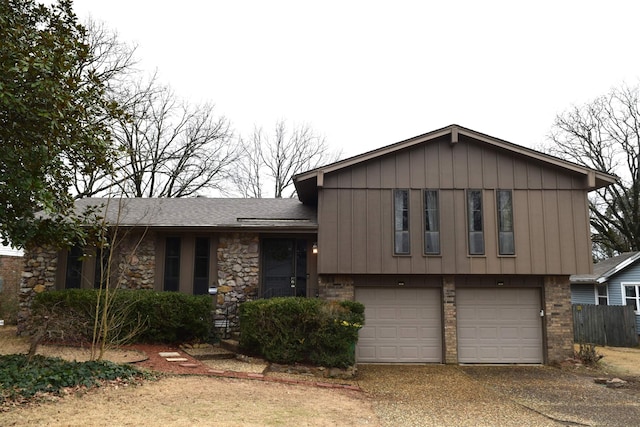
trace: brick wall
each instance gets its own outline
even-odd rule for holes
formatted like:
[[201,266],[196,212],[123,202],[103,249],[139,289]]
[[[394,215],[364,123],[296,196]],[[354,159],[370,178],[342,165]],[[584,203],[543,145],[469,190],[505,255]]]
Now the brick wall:
[[355,292],[353,278],[347,276],[322,275],[318,277],[318,296],[323,299],[336,301],[345,300],[355,300]]
[[443,289],[442,293],[443,301],[444,327],[445,364],[454,364],[458,363],[457,346],[457,320],[456,297],[455,278],[452,276],[445,276],[443,279]]
[[548,363],[560,362],[573,355],[573,323],[570,290],[569,276],[549,276],[544,278],[545,320],[547,344],[547,353]]
[[23,256],[16,256],[0,255],[0,280],[1,284],[0,288],[0,292],[17,294],[19,287],[24,260]]

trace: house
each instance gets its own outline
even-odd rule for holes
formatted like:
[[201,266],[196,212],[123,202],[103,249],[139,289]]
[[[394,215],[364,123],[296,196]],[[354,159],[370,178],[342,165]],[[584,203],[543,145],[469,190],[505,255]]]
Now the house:
[[622,254],[599,262],[593,265],[593,270],[591,274],[581,274],[571,276],[571,304],[604,305],[633,305],[636,316],[636,330],[640,331],[640,252],[627,252]]
[[[123,287],[203,293],[210,284],[219,284],[218,306],[249,299],[291,294],[329,299],[354,299],[366,304],[366,320],[355,352],[359,362],[508,363],[543,363],[562,360],[573,351],[569,276],[592,273],[587,193],[612,183],[614,177],[456,125],[450,126],[294,176],[298,199],[130,199],[109,201],[108,220],[119,225],[120,245],[112,245],[118,283]],[[95,286],[103,256],[81,247],[57,253],[46,248],[34,248],[29,255],[22,292],[24,308],[34,293],[56,288]],[[79,206],[107,202],[89,199],[77,202]],[[78,258],[82,253],[94,253],[94,257]]]
[[15,323],[15,315],[17,311],[17,298],[21,277],[23,262],[23,252],[8,246],[0,245],[0,319],[4,324],[11,323]]

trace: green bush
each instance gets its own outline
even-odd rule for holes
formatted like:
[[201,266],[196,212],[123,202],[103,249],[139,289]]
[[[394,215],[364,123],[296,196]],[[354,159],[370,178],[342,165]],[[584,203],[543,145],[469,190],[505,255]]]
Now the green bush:
[[40,393],[59,393],[62,388],[78,386],[92,387],[100,385],[100,381],[107,380],[118,380],[126,383],[144,377],[142,372],[133,367],[105,361],[76,362],[65,361],[59,358],[53,358],[36,355],[30,360],[27,355],[0,355],[0,407],[5,402],[29,399]]
[[240,307],[241,348],[248,352],[261,355],[271,362],[282,363],[299,363],[308,362],[327,367],[347,367],[355,363],[354,348],[358,338],[358,331],[364,323],[364,305],[351,301],[333,302],[316,299],[284,297],[245,302]]
[[[142,290],[119,290],[115,292],[110,311],[114,320],[114,329],[119,328],[116,332],[122,336],[133,335],[131,342],[163,343],[172,344],[195,341],[203,341],[208,338],[211,326],[211,299],[207,296],[195,296],[172,292],[158,292]],[[72,289],[68,290],[45,292],[37,294],[32,305],[31,330],[45,323],[50,324],[48,337],[55,337],[68,342],[90,342],[92,337],[98,291],[91,289]]]

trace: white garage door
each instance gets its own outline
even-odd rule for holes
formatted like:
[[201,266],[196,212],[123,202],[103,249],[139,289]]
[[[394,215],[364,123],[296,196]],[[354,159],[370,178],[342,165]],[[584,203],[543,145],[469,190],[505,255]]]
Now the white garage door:
[[365,326],[360,330],[356,353],[356,362],[387,362],[391,363],[430,362],[442,362],[441,307],[440,289],[392,288],[356,288],[356,299],[365,305]]
[[524,289],[492,288],[490,289],[457,289],[456,294],[457,317],[458,357],[459,363],[543,363],[542,321],[540,314],[541,306],[540,289]]

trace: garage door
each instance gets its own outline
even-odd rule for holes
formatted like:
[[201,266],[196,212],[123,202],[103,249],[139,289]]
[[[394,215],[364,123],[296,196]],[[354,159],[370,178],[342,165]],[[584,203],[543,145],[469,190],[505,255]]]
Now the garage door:
[[359,339],[356,349],[356,361],[361,362],[386,362],[390,363],[431,362],[438,363],[442,361],[441,310],[440,289],[390,288],[356,288],[356,299],[365,305],[365,324],[359,333]]
[[458,289],[456,293],[458,350],[458,359],[460,363],[543,363],[542,321],[540,315],[540,289],[513,289],[499,288],[497,289]]

